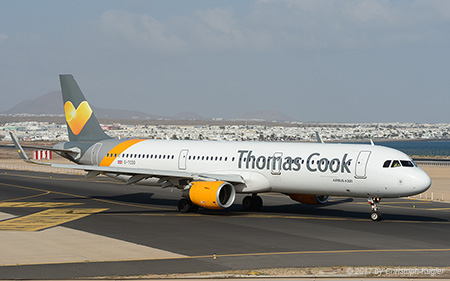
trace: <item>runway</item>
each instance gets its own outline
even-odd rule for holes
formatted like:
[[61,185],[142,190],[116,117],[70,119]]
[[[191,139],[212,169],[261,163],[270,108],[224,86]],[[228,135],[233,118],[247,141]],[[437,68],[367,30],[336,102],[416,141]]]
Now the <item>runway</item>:
[[326,206],[310,206],[299,204],[280,194],[262,194],[264,206],[260,212],[252,213],[244,212],[240,203],[243,196],[238,196],[235,205],[227,210],[214,211],[201,209],[195,214],[179,214],[176,206],[181,193],[177,190],[133,185],[129,186],[101,177],[90,179],[79,176],[4,170],[0,171],[0,279],[22,278],[57,279],[108,276],[123,276],[153,274],[211,272],[244,269],[331,266],[449,266],[450,252],[450,204],[406,199],[382,200],[381,207],[384,220],[380,222],[372,222],[369,217],[370,208],[365,199],[334,198]]

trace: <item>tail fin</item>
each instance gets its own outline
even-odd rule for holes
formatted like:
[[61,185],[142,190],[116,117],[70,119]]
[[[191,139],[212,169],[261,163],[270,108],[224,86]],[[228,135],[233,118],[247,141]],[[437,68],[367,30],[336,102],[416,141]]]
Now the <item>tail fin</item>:
[[102,140],[109,139],[110,137],[106,135],[100,126],[97,119],[72,75],[60,75],[60,81],[63,99],[65,116],[68,128],[68,132],[70,141],[94,141],[94,142]]

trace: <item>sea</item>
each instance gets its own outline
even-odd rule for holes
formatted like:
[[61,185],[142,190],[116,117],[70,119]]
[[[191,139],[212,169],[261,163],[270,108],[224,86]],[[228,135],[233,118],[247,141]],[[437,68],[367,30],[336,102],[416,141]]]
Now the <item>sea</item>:
[[450,140],[411,140],[409,141],[374,141],[375,144],[390,147],[401,151],[409,155],[420,156],[450,156]]

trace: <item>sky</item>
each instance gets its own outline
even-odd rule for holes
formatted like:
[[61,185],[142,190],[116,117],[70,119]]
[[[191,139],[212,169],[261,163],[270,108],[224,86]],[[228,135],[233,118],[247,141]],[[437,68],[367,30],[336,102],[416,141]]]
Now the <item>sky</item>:
[[194,112],[207,118],[236,118],[247,112],[277,110],[303,122],[393,122],[450,123],[450,0],[305,0],[205,1],[81,0],[77,1],[57,0],[24,1],[20,0],[0,0],[0,111],[7,110],[18,103],[59,89],[58,74],[73,74],[90,103],[99,107],[131,109],[159,115],[173,115],[183,112]]

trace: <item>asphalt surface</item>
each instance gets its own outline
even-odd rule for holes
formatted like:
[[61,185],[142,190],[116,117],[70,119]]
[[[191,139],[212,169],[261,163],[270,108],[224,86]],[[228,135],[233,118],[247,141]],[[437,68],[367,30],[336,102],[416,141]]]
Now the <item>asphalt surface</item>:
[[[235,204],[228,210],[213,211],[202,209],[193,214],[179,214],[176,207],[180,194],[178,190],[133,185],[129,186],[101,177],[89,179],[79,176],[0,170],[0,211],[20,218],[51,209],[58,210],[58,204],[69,205],[73,208],[86,208],[98,210],[80,218],[60,223],[63,227],[134,243],[182,255],[187,257],[159,259],[149,258],[80,262],[42,262],[35,264],[0,265],[0,279],[25,278],[60,279],[105,276],[123,276],[153,274],[211,272],[233,270],[287,267],[346,266],[450,266],[450,204],[406,199],[383,199],[381,205],[384,221],[372,222],[369,217],[371,208],[365,199],[333,198],[330,203],[322,206],[310,206],[297,203],[284,195],[276,194],[262,195],[265,204],[260,212],[251,213],[243,211],[241,204],[242,196],[238,196]],[[33,202],[48,202],[49,206],[32,205]],[[44,224],[39,231],[56,226]],[[23,202],[11,207],[11,202]]]

